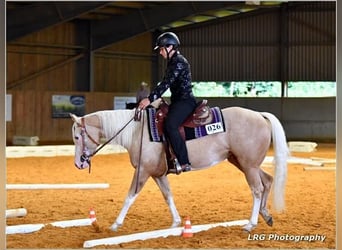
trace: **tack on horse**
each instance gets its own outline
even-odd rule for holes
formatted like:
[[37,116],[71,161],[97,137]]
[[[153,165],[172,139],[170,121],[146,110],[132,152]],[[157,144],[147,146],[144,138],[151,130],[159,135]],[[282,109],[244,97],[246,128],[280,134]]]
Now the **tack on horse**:
[[[284,195],[287,173],[287,159],[289,152],[283,127],[279,121],[273,114],[265,112],[258,112],[239,107],[222,108],[222,114],[226,128],[224,132],[209,135],[198,139],[186,141],[190,160],[193,170],[201,170],[212,166],[226,159],[243,172],[251,191],[253,199],[253,204],[249,223],[242,228],[249,232],[257,226],[259,213],[270,227],[274,222],[266,207],[268,198],[273,183],[273,207],[278,212],[284,211]],[[143,119],[139,122],[134,120],[135,110],[108,110],[96,112],[80,117],[71,114],[73,121],[72,132],[75,145],[75,166],[81,170],[90,167],[90,159],[99,149],[99,138],[104,138],[112,143],[121,145],[128,150],[131,163],[135,170],[131,185],[122,208],[111,228],[114,232],[121,226],[130,207],[134,202],[147,180],[151,177],[160,189],[170,210],[173,219],[172,228],[181,225],[181,219],[175,205],[167,177],[167,163],[162,143],[151,142],[148,130],[147,119],[144,119],[146,112],[142,113]],[[274,177],[263,171],[260,167],[272,142],[273,146],[275,163],[275,170]]]

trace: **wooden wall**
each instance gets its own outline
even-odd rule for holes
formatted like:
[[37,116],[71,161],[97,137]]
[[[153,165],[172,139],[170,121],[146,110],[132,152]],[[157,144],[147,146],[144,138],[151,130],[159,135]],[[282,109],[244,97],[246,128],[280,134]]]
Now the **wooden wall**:
[[68,118],[52,118],[52,95],[84,95],[86,101],[85,110],[86,114],[100,110],[113,109],[114,96],[135,96],[135,93],[123,93],[101,92],[63,92],[37,91],[30,90],[26,91],[8,91],[8,94],[12,94],[12,120],[6,122],[6,141],[7,145],[11,145],[13,140],[13,136],[38,136],[40,140],[38,144],[68,144],[72,143],[71,132],[72,121]]
[[7,145],[11,145],[14,135],[23,136],[38,136],[41,144],[58,144],[71,142],[71,120],[64,118],[52,118],[52,95],[84,95],[86,99],[86,113],[107,109],[113,109],[113,96],[134,96],[142,81],[152,84],[151,82],[152,60],[154,56],[151,33],[145,33],[135,37],[112,45],[106,48],[93,53],[92,61],[91,92],[79,92],[76,87],[83,84],[78,82],[77,74],[91,74],[87,72],[77,72],[78,59],[83,58],[85,47],[77,41],[75,24],[69,22],[34,33],[7,44],[6,53],[7,64],[6,81],[7,93],[12,95],[12,120],[6,123],[6,139]]
[[[12,96],[12,121],[8,121],[6,125],[7,135],[7,145],[12,145],[13,135],[24,136],[39,136],[39,145],[54,144],[68,144],[72,143],[71,132],[72,121],[68,118],[52,118],[52,95],[84,95],[86,100],[85,111],[86,114],[100,110],[104,110],[113,109],[114,96],[135,96],[135,93],[129,92],[125,93],[111,92],[66,92],[34,91],[8,91]],[[302,140],[331,142],[335,142],[336,137],[335,133],[336,129],[336,115],[335,98],[330,98],[224,98],[208,98],[210,105],[222,107],[239,106],[256,110],[270,112],[276,115],[282,123],[289,140]]]
[[74,28],[72,24],[67,23],[62,25],[56,26],[45,31],[35,33],[7,44],[7,89],[26,90],[72,90],[74,86],[75,72],[75,60],[69,59],[77,56],[77,47],[74,40]]
[[157,55],[153,53],[151,33],[146,33],[132,39],[117,43],[109,47],[98,52],[96,52],[94,62],[94,91],[125,92],[135,92],[139,87],[141,82],[144,81],[151,84],[152,75],[151,74],[153,57]]
[[77,82],[77,74],[91,74],[91,91],[104,92],[126,92],[135,91],[139,86],[142,81],[151,83],[152,58],[157,55],[153,53],[152,38],[151,33],[145,33],[135,37],[112,45],[104,49],[97,51],[92,54],[92,66],[93,70],[89,69],[89,72],[77,72],[78,59],[85,57],[85,48],[83,44],[78,44],[75,38],[75,25],[72,23],[65,23],[27,36],[7,44],[7,90],[25,90],[48,91],[78,91],[77,86],[85,84],[81,82]]

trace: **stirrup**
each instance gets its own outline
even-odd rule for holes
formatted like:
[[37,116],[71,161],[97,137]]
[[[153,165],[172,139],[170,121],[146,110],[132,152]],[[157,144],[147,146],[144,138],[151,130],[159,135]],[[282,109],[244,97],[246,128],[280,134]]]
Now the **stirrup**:
[[182,167],[179,163],[177,159],[175,159],[173,160],[174,168],[172,168],[168,169],[168,174],[171,173],[179,175],[180,174],[183,172],[187,172],[192,170],[191,167],[191,165],[187,164],[182,168]]
[[177,159],[174,159],[173,162],[173,168],[169,168],[167,173],[169,174],[170,173],[180,175],[178,174],[182,173],[182,168]]
[[182,168],[182,172],[187,172],[192,170],[190,165],[188,164],[184,164],[186,165]]

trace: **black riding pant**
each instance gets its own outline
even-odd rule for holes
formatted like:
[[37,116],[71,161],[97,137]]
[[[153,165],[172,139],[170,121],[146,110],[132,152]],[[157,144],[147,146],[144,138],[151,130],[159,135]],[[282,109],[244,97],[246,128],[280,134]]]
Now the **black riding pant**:
[[171,103],[169,107],[169,111],[165,121],[165,130],[166,136],[169,141],[174,152],[178,160],[181,165],[186,164],[190,164],[188,157],[188,154],[185,142],[182,137],[178,129],[180,126],[193,111],[196,107],[196,103],[195,99],[189,99],[185,100],[182,100]]

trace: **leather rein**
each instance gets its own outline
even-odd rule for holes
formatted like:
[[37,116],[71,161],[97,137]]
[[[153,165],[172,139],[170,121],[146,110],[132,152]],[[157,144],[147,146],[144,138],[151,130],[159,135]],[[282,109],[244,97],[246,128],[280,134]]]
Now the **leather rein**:
[[[90,159],[99,152],[102,148],[108,144],[124,130],[128,125],[131,122],[136,118],[134,117],[132,117],[121,129],[104,143],[102,145],[94,139],[93,138],[88,132],[85,124],[84,117],[82,117],[81,120],[81,127],[82,147],[82,154],[80,158],[81,162],[82,162],[86,161],[89,165],[89,174],[91,171],[91,163]],[[95,151],[93,153],[89,154],[88,148],[86,147],[85,142],[85,136],[87,136],[97,147]]]

